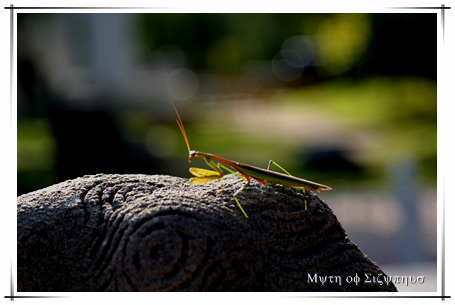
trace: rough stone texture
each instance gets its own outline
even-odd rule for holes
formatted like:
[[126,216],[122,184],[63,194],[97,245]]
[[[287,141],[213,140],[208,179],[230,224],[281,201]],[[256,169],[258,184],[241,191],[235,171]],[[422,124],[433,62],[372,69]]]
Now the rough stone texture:
[[[224,192],[220,181],[201,186],[192,185],[185,179],[167,176],[125,175],[106,175],[100,174],[71,180],[18,197],[18,291],[43,291],[396,291],[395,286],[365,282],[365,274],[384,277],[385,273],[350,240],[330,208],[312,192],[307,192],[308,211],[304,210],[303,193],[293,189],[267,187],[254,182],[238,196],[251,220],[247,221],[235,203],[232,194],[245,182],[232,175],[226,175]],[[347,281],[357,275],[361,281],[357,283]],[[319,277],[326,277],[327,281],[323,284]],[[333,276],[331,284],[329,276]]]

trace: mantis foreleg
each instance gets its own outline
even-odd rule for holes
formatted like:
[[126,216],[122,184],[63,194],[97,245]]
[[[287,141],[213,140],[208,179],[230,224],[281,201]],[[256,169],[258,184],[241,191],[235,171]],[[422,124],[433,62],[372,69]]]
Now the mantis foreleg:
[[220,169],[222,168],[230,172],[231,173],[235,174],[236,176],[244,180],[246,180],[244,176],[243,176],[237,172],[226,166],[220,163],[217,164],[217,165]]

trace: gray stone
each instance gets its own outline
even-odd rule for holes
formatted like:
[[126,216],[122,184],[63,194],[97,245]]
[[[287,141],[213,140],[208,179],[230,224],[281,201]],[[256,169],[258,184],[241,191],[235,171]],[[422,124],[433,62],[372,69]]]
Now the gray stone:
[[158,175],[106,175],[100,174],[71,180],[18,197],[17,217],[18,229],[18,292],[60,291],[397,291],[393,284],[366,282],[366,275],[384,277],[384,272],[361,251],[348,237],[330,208],[313,193],[307,191],[308,211],[304,210],[304,194],[294,189],[267,187],[253,181],[238,197],[251,221],[246,220],[231,195],[245,183],[234,175],[225,175],[223,192],[221,180],[202,186],[190,184],[187,179]]

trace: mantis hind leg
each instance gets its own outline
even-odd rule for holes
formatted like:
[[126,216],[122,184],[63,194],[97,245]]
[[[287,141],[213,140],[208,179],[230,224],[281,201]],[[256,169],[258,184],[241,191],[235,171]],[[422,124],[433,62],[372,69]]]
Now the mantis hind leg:
[[238,206],[244,215],[247,219],[248,221],[249,219],[249,217],[248,216],[241,205],[238,199],[237,200],[237,195],[247,187],[251,184],[249,182],[245,184],[242,187],[234,193],[233,196]]
[[[243,176],[240,174],[234,171],[228,167],[220,163],[219,163],[216,165],[220,168],[222,168],[234,174],[238,177],[248,182],[240,188],[240,189],[235,192],[233,196],[238,206],[244,215],[247,219],[249,222],[249,218],[248,216],[241,205],[238,199],[237,200],[237,195],[242,191],[248,186],[250,185],[249,181]],[[224,181],[223,183],[223,189],[224,187]]]
[[[293,176],[281,166],[279,164],[272,160],[270,160],[268,164],[267,170],[269,170],[271,164],[273,164],[283,171],[285,173],[290,176]],[[295,188],[303,191],[304,197],[305,211],[307,211],[307,199],[306,190],[303,188]]]

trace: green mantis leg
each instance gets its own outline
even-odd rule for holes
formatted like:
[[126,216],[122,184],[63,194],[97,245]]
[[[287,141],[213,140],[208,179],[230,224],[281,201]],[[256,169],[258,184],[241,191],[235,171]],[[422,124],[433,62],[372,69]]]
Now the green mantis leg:
[[[272,163],[279,168],[288,175],[291,176],[293,176],[282,167],[279,164],[272,160],[270,160],[268,164],[267,170],[269,170],[270,166]],[[307,211],[307,201],[306,190],[303,188],[295,188],[303,191],[304,197],[305,211]]]
[[277,163],[275,161],[271,160],[270,160],[268,164],[267,170],[269,170],[270,166],[272,163],[279,168],[288,175],[291,176],[293,176],[282,167]]
[[248,221],[249,219],[249,218],[237,198],[237,195],[243,190],[250,184],[248,180],[243,176],[226,166],[220,163],[217,164],[217,165],[220,169],[222,168],[226,170],[247,181],[247,183],[240,188],[240,189],[235,192],[233,196],[238,206]]
[[241,210],[248,221],[250,219],[244,210],[237,198],[237,195],[247,187],[251,184],[248,181],[247,183],[243,185],[240,189],[235,192],[233,196],[238,206]]
[[204,157],[205,162],[212,168],[219,173],[220,177],[221,178],[224,174],[221,168],[219,163],[217,164],[212,160],[214,159]]
[[210,158],[204,158],[205,162],[212,168],[219,173],[219,180],[220,178],[223,184],[223,190],[224,188],[224,181],[222,177],[224,176],[223,169],[227,170],[229,172],[234,174],[240,178],[241,178],[247,181],[247,184],[246,184],[233,195],[236,202],[238,206],[248,221],[250,219],[249,218],[237,198],[237,194],[247,187],[249,185],[249,181],[243,176],[238,173],[232,169],[220,163],[216,163]]
[[243,176],[237,172],[226,166],[220,163],[217,164],[217,165],[220,169],[222,168],[230,172],[231,173],[235,174],[236,176],[244,180],[246,180],[244,176]]

